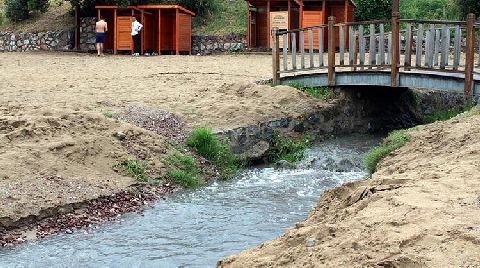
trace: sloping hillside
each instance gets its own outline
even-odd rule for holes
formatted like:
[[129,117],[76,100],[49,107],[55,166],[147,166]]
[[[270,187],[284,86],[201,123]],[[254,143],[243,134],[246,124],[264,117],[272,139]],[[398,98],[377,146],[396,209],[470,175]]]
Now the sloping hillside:
[[74,18],[70,13],[71,7],[69,2],[64,2],[60,5],[58,4],[52,3],[48,11],[44,13],[32,13],[31,18],[22,22],[14,23],[9,22],[5,19],[3,19],[3,24],[1,19],[4,15],[3,14],[4,0],[0,0],[0,13],[3,13],[0,16],[0,31],[27,32],[57,31],[65,30],[74,27]]
[[[194,34],[210,35],[239,34],[245,33],[246,25],[246,5],[244,0],[216,0],[216,9],[214,9],[208,18],[196,17],[193,22],[193,28]],[[51,31],[58,31],[68,29],[74,26],[74,20],[71,11],[71,6],[69,2],[63,2],[63,4],[59,5],[52,2],[49,10],[45,13],[32,14],[31,18],[25,21],[17,23],[10,23],[5,19],[3,10],[4,4],[4,0],[0,0],[0,31],[28,32]]]

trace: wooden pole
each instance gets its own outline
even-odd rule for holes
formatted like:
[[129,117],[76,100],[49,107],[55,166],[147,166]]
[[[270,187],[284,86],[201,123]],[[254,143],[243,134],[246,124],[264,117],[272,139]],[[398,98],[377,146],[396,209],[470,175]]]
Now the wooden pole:
[[179,55],[180,53],[179,42],[180,44],[180,17],[179,10],[177,7],[176,11],[175,32],[176,39],[175,37],[175,51],[176,55]]
[[250,2],[248,1],[246,1],[246,10],[247,30],[247,47],[250,48],[251,48],[251,25],[250,8]]
[[117,54],[117,41],[118,43],[117,36],[117,9],[115,9],[114,12],[114,17],[113,28],[114,42],[113,53],[116,54]]
[[332,87],[335,86],[335,48],[336,50],[335,43],[335,28],[336,18],[332,16],[331,15],[328,19],[328,86]]
[[101,10],[99,9],[97,9],[97,20],[100,20],[101,14]]
[[[268,0],[267,3],[267,28],[269,33],[271,34],[272,32],[270,20],[270,11],[271,7],[270,4],[270,0]],[[271,46],[272,35],[271,37],[267,39],[267,47],[270,48]]]
[[299,13],[299,27],[302,28],[303,28],[303,23],[304,13],[303,0],[300,4],[299,11],[300,15]]
[[143,28],[140,34],[141,34],[141,53],[139,54],[143,54],[145,49],[145,33],[147,29],[146,29],[145,16],[143,8],[141,11],[141,23],[143,24]]
[[80,18],[80,6],[77,4],[75,7],[75,50],[79,50],[80,48],[80,29],[81,25]]
[[272,38],[273,42],[272,51],[272,58],[273,74],[272,85],[274,86],[278,85],[280,81],[280,77],[279,72],[280,68],[279,64],[280,64],[279,41],[279,37],[278,34],[279,30],[276,26],[272,31]]
[[466,53],[465,76],[465,84],[464,93],[468,98],[472,97],[473,79],[474,62],[475,38],[475,14],[467,14],[467,26]]
[[[291,22],[291,0],[288,0],[288,29],[286,30],[290,30],[292,29]],[[287,34],[288,38],[288,44],[291,44],[291,34]]]
[[400,58],[399,51],[400,42],[399,33],[400,29],[399,28],[399,0],[393,0],[392,13],[392,23],[391,21],[392,29],[392,51],[391,74],[391,87],[398,87],[399,81],[399,62]]
[[159,31],[158,33],[159,37],[159,55],[161,55],[162,51],[162,31],[163,33],[162,26],[162,11],[163,10],[159,9],[158,27]]

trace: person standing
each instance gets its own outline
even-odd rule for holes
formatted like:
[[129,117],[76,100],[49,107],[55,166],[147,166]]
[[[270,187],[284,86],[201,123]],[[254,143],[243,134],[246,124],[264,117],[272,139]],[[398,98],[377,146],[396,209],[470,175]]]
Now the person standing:
[[140,56],[141,51],[141,38],[140,31],[142,30],[143,26],[140,22],[137,21],[136,17],[133,16],[132,18],[132,22],[131,26],[132,30],[131,33],[134,45],[134,52],[133,56]]
[[104,56],[103,50],[104,50],[105,37],[106,33],[108,30],[107,24],[103,17],[102,16],[98,22],[96,22],[96,40],[97,56]]

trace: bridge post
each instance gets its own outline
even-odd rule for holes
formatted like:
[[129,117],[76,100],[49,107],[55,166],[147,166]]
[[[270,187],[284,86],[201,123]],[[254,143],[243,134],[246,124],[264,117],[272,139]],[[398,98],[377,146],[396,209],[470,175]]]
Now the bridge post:
[[392,50],[391,73],[391,87],[398,87],[399,83],[399,73],[400,51],[399,52],[400,44],[400,40],[399,35],[400,31],[399,20],[399,0],[393,0],[392,7],[392,19],[391,23],[392,31]]
[[335,57],[336,57],[335,53],[336,49],[335,44],[335,28],[336,18],[332,16],[331,15],[328,19],[328,86],[332,87],[335,86]]
[[470,97],[472,96],[473,80],[474,61],[475,39],[475,14],[467,14],[467,27],[466,32],[467,30],[466,47],[466,53],[465,76],[465,85],[464,92],[465,96]]
[[275,26],[272,30],[272,37],[273,41],[272,52],[272,64],[273,72],[272,85],[274,86],[279,85],[280,81],[280,72],[279,74],[280,68],[279,64],[280,66],[279,39],[279,34],[278,36],[279,29]]

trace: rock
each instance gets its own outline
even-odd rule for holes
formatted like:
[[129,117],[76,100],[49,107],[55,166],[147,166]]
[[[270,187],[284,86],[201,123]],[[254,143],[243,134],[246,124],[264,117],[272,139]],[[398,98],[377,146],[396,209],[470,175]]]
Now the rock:
[[305,246],[308,247],[314,247],[316,244],[316,240],[312,238],[308,239],[305,241]]
[[249,160],[254,162],[259,160],[263,158],[270,147],[269,143],[265,141],[259,141],[259,142],[251,146],[245,151],[239,155],[239,158],[245,160]]
[[114,138],[115,137],[120,140],[124,140],[126,138],[126,134],[122,132],[117,132],[114,134]]
[[275,167],[277,168],[284,169],[291,169],[295,168],[295,165],[285,160],[279,160],[279,161],[275,163]]
[[304,227],[305,226],[304,223],[295,223],[295,229],[299,229]]
[[73,234],[73,231],[70,229],[68,229],[64,232],[67,234]]

